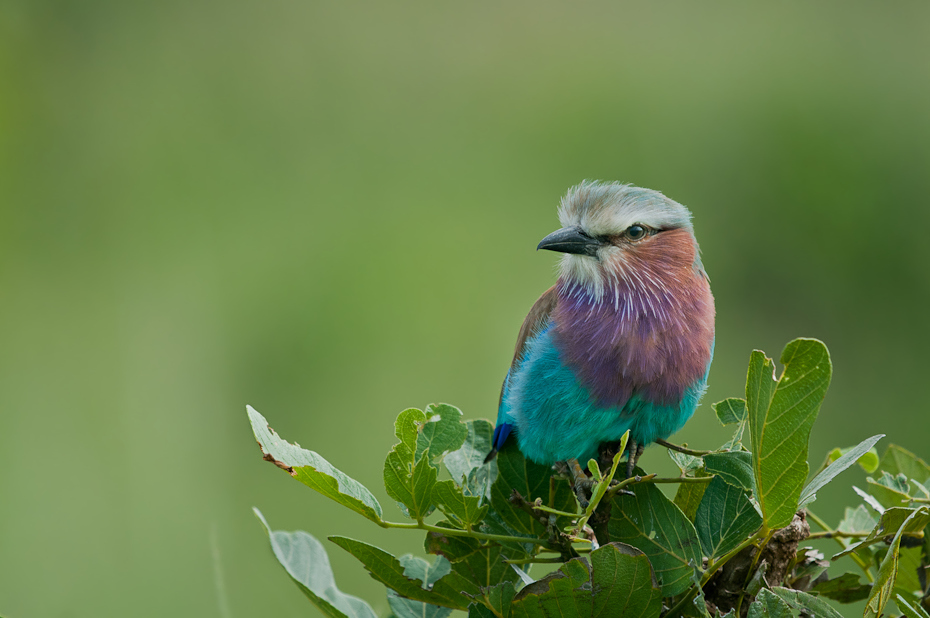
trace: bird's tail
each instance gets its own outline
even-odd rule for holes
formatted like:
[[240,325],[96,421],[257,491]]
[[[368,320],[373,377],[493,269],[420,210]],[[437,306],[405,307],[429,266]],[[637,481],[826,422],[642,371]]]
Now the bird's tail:
[[510,435],[513,429],[513,425],[506,423],[499,423],[495,428],[492,439],[492,449],[486,457],[484,463],[486,464],[493,460]]

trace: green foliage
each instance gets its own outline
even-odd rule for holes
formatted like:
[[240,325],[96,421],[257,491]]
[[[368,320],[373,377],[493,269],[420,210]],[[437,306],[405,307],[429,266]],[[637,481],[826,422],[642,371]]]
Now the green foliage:
[[524,588],[516,597],[510,609],[510,617],[562,616],[568,618],[607,618],[619,616],[634,618],[651,618],[660,616],[662,595],[654,579],[648,558],[642,553],[622,544],[610,543],[590,553],[590,563],[578,558],[569,561],[553,574]]
[[[404,575],[409,578],[421,580],[423,588],[428,590],[441,578],[448,574],[452,570],[449,562],[440,556],[432,564],[421,558],[409,554],[399,558],[398,562],[404,567]],[[452,609],[418,601],[401,596],[389,587],[387,591],[389,605],[397,618],[444,618],[451,613]]]
[[255,437],[261,447],[264,458],[290,473],[295,478],[309,487],[377,523],[381,523],[382,507],[369,490],[334,467],[316,453],[288,443],[280,438],[268,425],[266,419],[249,405],[247,410]]
[[751,501],[748,493],[742,489],[731,484],[719,476],[710,482],[695,515],[695,525],[705,555],[710,558],[718,558],[738,547],[740,543],[759,529],[762,523],[761,518]]
[[[833,452],[840,451],[841,455],[832,461],[805,487],[800,497],[799,506],[803,507],[813,502],[816,498],[816,491],[823,487],[839,474],[857,462],[873,453],[872,447],[885,435],[880,434],[865,440],[855,447],[844,451],[835,448]],[[875,470],[869,462],[866,466]],[[875,455],[876,465],[877,467],[877,455]]]
[[648,556],[665,596],[675,596],[688,588],[694,569],[702,563],[701,545],[693,524],[654,484],[637,484],[633,486],[633,495],[620,495],[611,511],[609,530],[611,539],[623,542],[639,549]]
[[710,474],[718,476],[728,483],[745,490],[752,490],[754,486],[752,459],[752,454],[746,451],[731,451],[727,452],[710,453],[703,458],[706,471]]
[[757,350],[752,353],[746,390],[750,432],[752,440],[753,464],[757,500],[761,508],[765,526],[770,529],[782,528],[790,523],[797,509],[801,492],[809,472],[809,465],[807,461],[808,437],[832,376],[832,367],[827,349],[822,342],[810,339],[797,339],[787,345],[780,358],[784,368],[781,378],[775,378],[773,361]]
[[[383,472],[385,490],[409,521],[397,522],[385,516],[371,492],[313,452],[283,441],[251,407],[248,414],[264,457],[306,485],[383,527],[424,532],[423,549],[436,557],[431,562],[410,554],[396,557],[363,541],[333,536],[329,540],[358,559],[373,578],[387,587],[388,603],[395,617],[447,618],[453,610],[467,611],[471,618],[572,617],[754,617],[841,616],[831,604],[867,600],[865,617],[881,617],[893,604],[908,617],[927,618],[930,508],[930,466],[913,454],[892,444],[880,458],[874,447],[882,436],[873,436],[853,447],[832,449],[809,480],[808,437],[832,375],[828,351],[819,340],[801,339],[789,343],[782,355],[783,372],[776,378],[774,361],[753,351],[747,376],[746,399],[730,398],[713,406],[722,424],[735,427],[730,439],[714,451],[669,450],[681,474],[663,479],[637,469],[631,478],[623,477],[623,445],[611,458],[586,463],[592,487],[581,505],[564,474],[526,460],[512,441],[487,465],[493,427],[487,420],[463,421],[461,411],[444,403],[401,412],[394,425],[397,443],[386,457]],[[266,527],[274,554],[304,594],[328,617],[372,618],[371,606],[337,590],[323,546],[307,533],[273,531]],[[822,528],[814,533],[796,512],[815,502],[817,492],[857,462],[869,475],[864,490],[853,487],[864,503],[850,505],[834,528],[807,510],[807,520]],[[841,546],[831,558],[798,542],[806,536],[832,539]],[[847,561],[862,571],[829,578],[826,571],[833,561]],[[538,582],[532,576],[534,563],[562,563]],[[679,484],[672,501],[660,488],[662,483]],[[751,451],[742,442],[748,431]]]
[[323,614],[332,618],[375,618],[376,614],[366,602],[353,596],[343,593],[337,588],[326,552],[321,543],[310,534],[300,531],[294,532],[272,531],[258,508],[253,511],[268,534],[274,555],[300,589]]

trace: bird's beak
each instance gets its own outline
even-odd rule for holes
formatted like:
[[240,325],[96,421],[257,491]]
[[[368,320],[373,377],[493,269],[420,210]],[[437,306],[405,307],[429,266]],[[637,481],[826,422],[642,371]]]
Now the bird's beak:
[[537,250],[543,249],[565,253],[593,256],[597,256],[598,249],[602,246],[602,241],[594,238],[585,233],[580,227],[574,226],[561,229],[554,232],[545,237],[537,246]]

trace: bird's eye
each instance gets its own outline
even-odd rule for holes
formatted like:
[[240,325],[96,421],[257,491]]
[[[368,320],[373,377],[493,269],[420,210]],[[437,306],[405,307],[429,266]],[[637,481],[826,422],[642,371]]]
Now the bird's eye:
[[626,236],[631,240],[639,240],[643,238],[647,235],[647,229],[643,226],[635,224],[627,228],[625,232]]

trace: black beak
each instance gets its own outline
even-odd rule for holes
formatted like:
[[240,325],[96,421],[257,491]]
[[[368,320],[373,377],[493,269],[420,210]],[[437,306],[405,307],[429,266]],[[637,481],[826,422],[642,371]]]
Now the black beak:
[[598,250],[602,245],[602,241],[594,238],[585,233],[580,227],[575,226],[561,229],[554,232],[545,237],[537,246],[537,250],[542,249],[566,253],[592,256],[596,257]]

